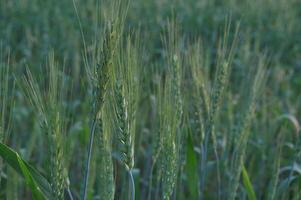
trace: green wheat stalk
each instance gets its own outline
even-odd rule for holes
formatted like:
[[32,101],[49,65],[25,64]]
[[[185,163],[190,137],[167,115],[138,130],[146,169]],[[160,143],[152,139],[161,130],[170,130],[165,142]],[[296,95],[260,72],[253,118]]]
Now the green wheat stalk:
[[42,129],[47,135],[47,142],[49,147],[50,153],[49,159],[50,163],[49,170],[50,168],[50,183],[52,190],[52,195],[54,199],[64,200],[64,189],[69,187],[68,178],[66,174],[64,164],[63,139],[65,128],[64,124],[64,120],[62,110],[63,93],[64,93],[62,89],[60,89],[62,83],[62,75],[58,68],[58,64],[54,61],[54,54],[49,54],[47,68],[49,76],[48,77],[48,87],[46,92],[42,92],[37,82],[32,75],[27,67],[27,78],[24,76],[25,90],[29,99],[31,103],[34,107],[39,116],[40,121]]
[[159,109],[160,115],[160,139],[159,143],[160,149],[160,172],[162,184],[162,197],[164,200],[168,200],[172,194],[177,181],[177,177],[180,160],[179,156],[180,150],[180,139],[181,137],[179,131],[182,119],[182,96],[181,92],[182,74],[182,57],[180,51],[180,47],[178,42],[179,36],[178,37],[179,31],[176,22],[168,22],[168,35],[163,40],[167,53],[167,65],[168,65],[166,77],[164,85],[162,101],[161,105]]
[[[113,75],[113,71],[114,59],[119,43],[121,37],[128,4],[121,4],[121,1],[117,0],[112,8],[112,16],[108,18],[111,20],[107,23],[104,35],[103,41],[99,44],[96,45],[96,49],[94,52],[91,65],[87,60],[87,57],[85,57],[86,68],[93,87],[93,92],[92,123],[90,131],[89,142],[86,165],[85,168],[85,175],[83,184],[82,197],[81,199],[86,200],[88,187],[91,158],[95,134],[96,127],[99,127],[98,131],[100,140],[103,136],[102,129],[103,125],[102,118],[103,106],[105,102],[105,97],[108,91],[108,86],[111,79]],[[100,149],[104,149],[103,148],[104,143],[100,142]],[[99,180],[105,184],[105,180]],[[113,173],[109,175],[113,177]]]
[[115,54],[118,37],[118,34],[115,25],[111,23],[107,25],[107,26],[102,47],[96,51],[96,56],[100,55],[101,56],[93,60],[97,63],[93,63],[92,73],[88,67],[87,67],[90,77],[94,81],[92,82],[93,86],[93,116],[91,128],[90,133],[90,137],[85,172],[85,176],[84,180],[83,187],[82,199],[85,200],[87,198],[87,194],[89,179],[90,166],[93,146],[95,134],[95,130],[98,125],[99,129],[99,137],[102,137],[102,109],[104,102],[105,97],[111,74],[113,62],[113,58]]
[[100,171],[99,184],[100,199],[103,200],[114,200],[115,186],[113,174],[113,173],[112,150],[112,137],[113,129],[112,131],[113,123],[113,113],[110,111],[113,109],[112,106],[113,98],[110,96],[104,105],[103,110],[102,122],[102,127],[97,127],[101,130],[97,131],[102,133],[98,139],[99,152],[98,157],[99,155],[98,171]]
[[233,176],[230,183],[229,194],[230,194],[229,199],[234,200],[236,196],[236,192],[238,188],[239,184],[239,179],[241,174],[245,156],[246,152],[247,144],[250,133],[250,128],[252,121],[254,117],[257,100],[265,80],[266,72],[265,67],[266,65],[265,56],[261,56],[258,61],[257,71],[250,89],[249,94],[245,102],[244,109],[236,131],[238,136],[239,137],[237,141],[233,160],[232,161],[232,168]]
[[132,173],[135,158],[134,153],[135,142],[136,126],[136,116],[138,105],[140,91],[139,84],[140,86],[139,75],[140,77],[139,69],[140,65],[139,58],[139,44],[132,44],[132,40],[134,37],[129,36],[126,41],[126,46],[121,57],[118,67],[117,72],[118,81],[115,87],[116,111],[118,130],[118,135],[119,145],[121,156],[121,161],[124,165],[129,174],[130,178],[131,187],[132,193],[132,199],[135,199],[135,185]]

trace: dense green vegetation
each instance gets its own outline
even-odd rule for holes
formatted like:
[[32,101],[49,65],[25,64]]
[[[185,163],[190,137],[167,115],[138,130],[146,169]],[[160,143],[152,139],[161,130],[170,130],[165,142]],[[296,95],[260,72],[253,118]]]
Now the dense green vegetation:
[[300,0],[130,0],[58,0],[0,0],[0,199],[12,200],[17,199],[93,199],[110,200],[114,199],[179,200],[240,199],[301,200],[301,129],[299,123],[301,119],[301,6]]

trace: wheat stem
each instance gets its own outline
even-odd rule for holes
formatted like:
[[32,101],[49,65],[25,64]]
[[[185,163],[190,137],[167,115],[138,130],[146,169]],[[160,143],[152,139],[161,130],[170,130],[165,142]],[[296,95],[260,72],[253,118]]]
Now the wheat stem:
[[87,191],[89,180],[90,165],[91,161],[93,145],[95,136],[96,121],[97,121],[95,117],[92,121],[91,130],[90,129],[89,139],[88,154],[86,162],[85,176],[84,179],[84,186],[82,199],[85,200],[87,197]]
[[131,194],[132,197],[132,200],[135,200],[135,184],[132,172],[132,170],[128,170],[129,175],[130,187],[131,192],[132,196]]

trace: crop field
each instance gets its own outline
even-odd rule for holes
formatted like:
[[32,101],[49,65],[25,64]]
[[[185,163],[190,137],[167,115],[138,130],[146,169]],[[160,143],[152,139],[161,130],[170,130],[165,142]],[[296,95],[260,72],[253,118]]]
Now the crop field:
[[301,0],[0,0],[0,200],[203,200],[301,200]]

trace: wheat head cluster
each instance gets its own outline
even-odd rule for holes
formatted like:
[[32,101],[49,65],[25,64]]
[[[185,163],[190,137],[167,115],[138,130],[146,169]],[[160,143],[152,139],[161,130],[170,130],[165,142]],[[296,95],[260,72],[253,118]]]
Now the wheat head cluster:
[[[70,52],[80,50],[75,54],[58,54],[55,49],[47,51],[47,56],[38,71],[29,63],[16,68],[19,54],[10,53],[0,46],[0,199],[19,199],[56,200],[73,199],[90,200],[139,199],[154,200],[239,199],[296,200],[301,199],[300,130],[297,114],[300,103],[296,104],[295,115],[279,111],[281,107],[290,107],[289,100],[298,95],[292,89],[288,92],[284,83],[276,86],[282,67],[278,65],[285,53],[275,56],[262,47],[269,44],[264,36],[257,40],[252,36],[253,32],[244,29],[245,25],[243,20],[233,23],[234,16],[229,15],[220,20],[218,14],[211,19],[223,21],[217,32],[209,32],[215,42],[208,41],[200,35],[193,35],[182,20],[194,14],[188,2],[177,0],[169,17],[162,21],[163,16],[153,13],[153,19],[145,17],[139,20],[132,12],[139,7],[155,8],[161,12],[166,1],[153,3],[117,0],[93,4],[88,0],[84,11],[81,1],[72,0],[69,4],[78,34],[78,43],[68,43],[60,49],[68,48]],[[19,9],[32,9],[33,14],[38,12],[38,3],[29,8],[25,2]],[[239,2],[232,0],[227,3],[235,12],[240,8]],[[261,4],[257,0],[246,14],[251,16]],[[204,1],[204,6],[219,12],[217,4]],[[290,0],[291,4],[286,4],[281,0],[268,0],[278,2],[284,8],[295,5],[295,0]],[[161,27],[147,28],[144,23],[156,23],[151,20],[158,21]],[[45,19],[61,15],[54,8]],[[90,28],[84,19],[89,18],[94,19]],[[275,6],[272,13],[283,10]],[[287,99],[278,97],[283,93],[287,94]],[[181,14],[176,7],[187,10]],[[95,34],[88,39],[89,31]],[[286,28],[293,31],[293,25]],[[287,21],[292,20],[287,13]]]

